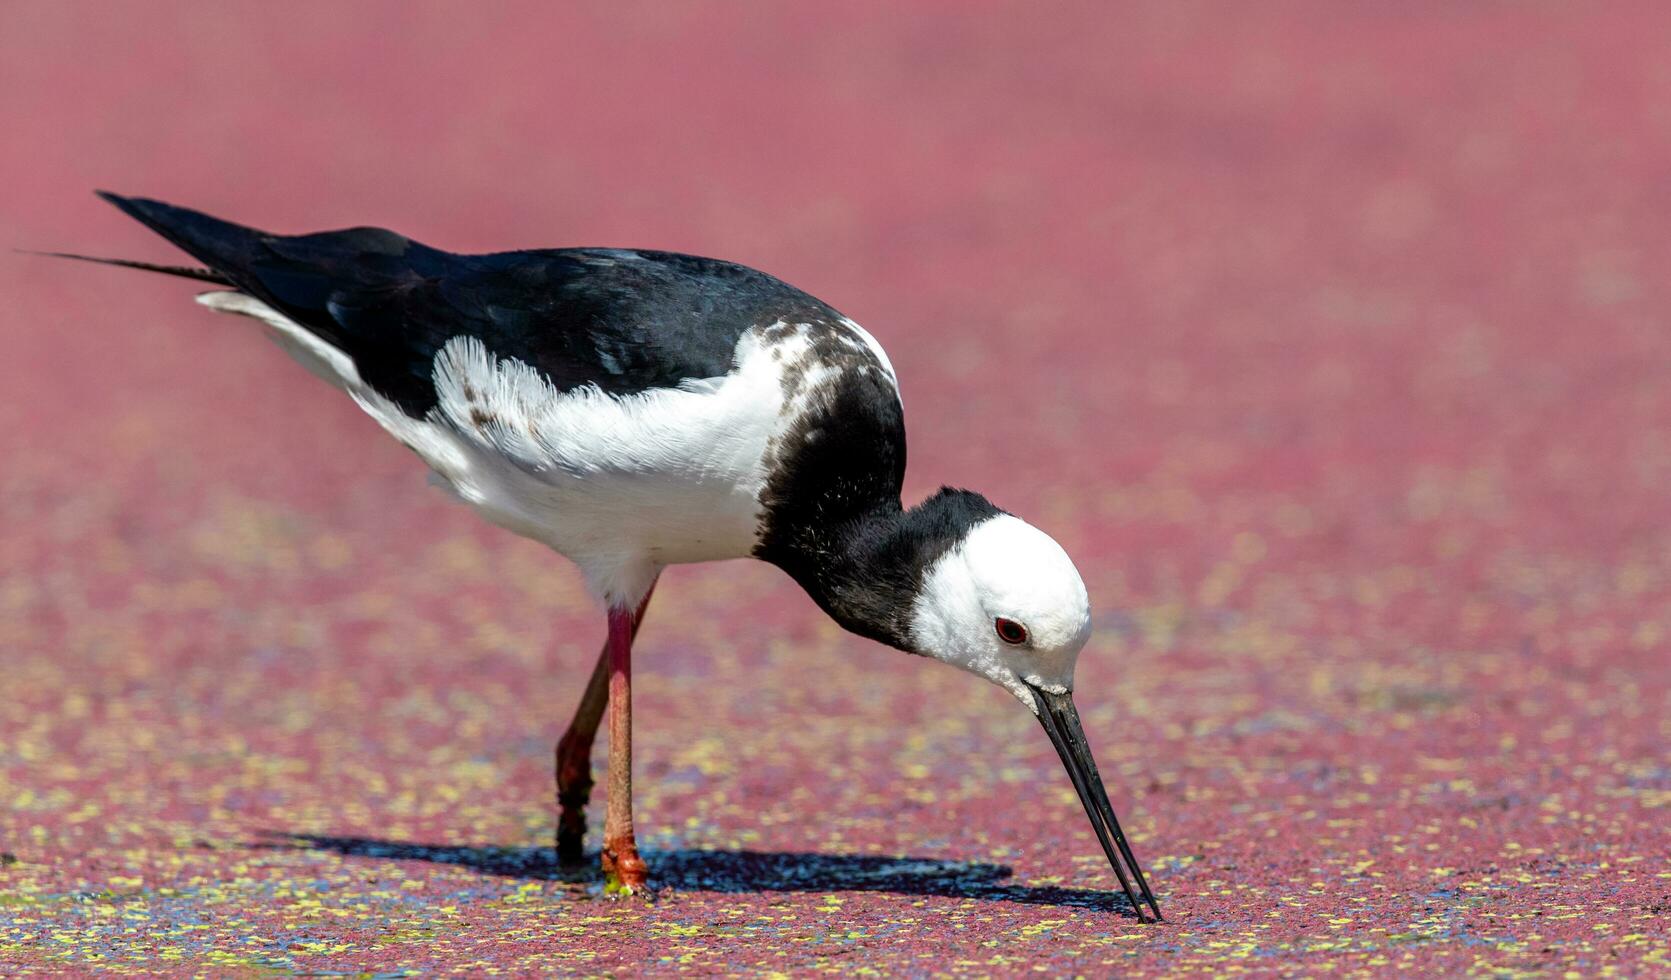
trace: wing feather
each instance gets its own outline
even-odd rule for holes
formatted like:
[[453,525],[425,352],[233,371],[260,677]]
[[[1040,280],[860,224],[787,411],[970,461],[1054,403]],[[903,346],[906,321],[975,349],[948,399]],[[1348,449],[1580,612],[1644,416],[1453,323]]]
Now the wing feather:
[[208,266],[213,274],[268,304],[350,356],[364,381],[416,419],[437,406],[436,357],[454,337],[472,337],[496,358],[512,358],[534,368],[558,393],[589,385],[611,395],[671,388],[728,373],[741,332],[759,324],[833,320],[841,315],[813,297],[757,270],[728,262],[666,252],[614,249],[556,249],[472,255],[451,254],[383,229],[363,227],[295,236],[273,234],[161,202],[100,192],[102,196]]

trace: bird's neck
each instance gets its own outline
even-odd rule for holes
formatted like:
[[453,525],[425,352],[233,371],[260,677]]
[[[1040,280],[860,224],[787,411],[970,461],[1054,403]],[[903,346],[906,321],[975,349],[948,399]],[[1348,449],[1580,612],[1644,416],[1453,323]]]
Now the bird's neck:
[[903,510],[896,491],[867,497],[847,496],[843,508],[827,497],[825,510],[781,523],[782,530],[768,535],[756,554],[788,572],[828,614],[846,629],[909,652],[915,652],[911,634],[916,605],[929,571],[976,527],[1004,512],[978,494],[944,487],[917,506]]
[[817,387],[816,397],[805,393],[772,451],[769,477],[760,497],[763,513],[755,555],[784,569],[845,629],[906,650],[916,581],[887,563],[888,542],[897,541],[904,514],[900,500],[906,460],[903,412],[892,374],[874,361],[861,370],[839,369]]
[[910,650],[910,623],[921,573],[905,556],[910,552],[904,511],[898,499],[884,500],[838,521],[805,525],[762,548],[757,555],[783,569],[844,629],[900,649]]

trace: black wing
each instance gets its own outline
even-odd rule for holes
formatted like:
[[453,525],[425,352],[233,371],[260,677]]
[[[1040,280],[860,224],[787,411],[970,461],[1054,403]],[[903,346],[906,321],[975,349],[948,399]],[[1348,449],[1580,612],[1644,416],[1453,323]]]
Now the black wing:
[[350,355],[365,381],[416,418],[436,405],[432,366],[437,352],[454,336],[473,335],[496,357],[519,359],[542,372],[559,391],[593,383],[608,393],[630,393],[728,373],[737,339],[746,328],[780,319],[798,323],[840,317],[830,306],[770,276],[735,263],[665,252],[607,249],[560,249],[469,255],[447,253],[379,228],[357,228],[297,236],[270,234],[160,202],[100,192],[103,197],[205,264],[218,277],[262,300]]

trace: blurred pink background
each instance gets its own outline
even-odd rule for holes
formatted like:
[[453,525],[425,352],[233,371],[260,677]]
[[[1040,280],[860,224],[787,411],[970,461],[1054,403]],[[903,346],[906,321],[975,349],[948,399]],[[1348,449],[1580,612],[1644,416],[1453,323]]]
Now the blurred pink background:
[[[0,953],[42,964],[38,936],[74,935],[55,963],[103,954],[140,963],[181,942],[186,964],[462,970],[470,956],[416,941],[339,955],[277,944],[229,961],[252,908],[292,922],[273,881],[327,879],[363,924],[502,938],[518,886],[544,889],[535,938],[485,953],[511,969],[567,949],[592,970],[666,966],[667,928],[697,926],[692,963],[737,970],[794,936],[792,967],[837,965],[853,941],[889,973],[948,957],[1084,971],[1218,969],[1240,948],[1290,968],[1460,968],[1649,965],[1663,926],[1671,682],[1671,21],[1662,5],[1237,3],[985,4],[100,3],[0,2],[0,246],[177,261],[168,246],[91,195],[93,187],[156,197],[280,232],[376,223],[454,251],[566,245],[644,246],[723,256],[779,274],[866,324],[898,366],[910,423],[912,499],[944,482],[975,487],[1060,537],[1081,565],[1100,616],[1078,685],[1111,791],[1176,927],[1148,932],[1048,890],[1113,888],[1043,738],[998,690],[837,633],[781,574],[753,564],[673,570],[646,627],[640,708],[641,829],[653,851],[872,853],[1002,862],[1020,888],[965,907],[955,889],[907,898],[858,886],[824,931],[734,924],[774,903],[821,923],[814,893],[711,894],[682,878],[680,900],[637,909],[567,901],[563,884],[405,862],[422,906],[379,905],[360,876],[396,874],[389,862],[246,848],[261,829],[538,848],[550,834],[549,748],[603,631],[570,568],[427,491],[412,456],[245,326],[194,308],[188,283],[16,254],[0,254],[0,805],[12,892],[53,897],[112,888],[158,925],[123,939],[78,904],[29,906],[0,921]],[[166,892],[196,880],[224,890],[174,906]],[[890,934],[919,897],[925,925]]]

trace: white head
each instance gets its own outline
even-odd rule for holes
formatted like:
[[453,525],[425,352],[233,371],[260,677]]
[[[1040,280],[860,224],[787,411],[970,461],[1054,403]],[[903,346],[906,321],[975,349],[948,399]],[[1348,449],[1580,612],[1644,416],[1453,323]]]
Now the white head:
[[1050,536],[1012,515],[1000,513],[973,526],[962,539],[927,568],[912,615],[911,634],[915,650],[999,683],[1038,715],[1040,708],[1033,687],[1059,694],[1071,689],[1077,656],[1091,634],[1088,593],[1070,557]]
[[1159,906],[1123,835],[1097,768],[1071,692],[1077,657],[1092,632],[1087,591],[1071,559],[1051,537],[971,492],[944,488],[921,505],[887,520],[858,526],[852,549],[870,560],[854,563],[861,573],[837,577],[834,586],[816,576],[816,563],[791,563],[812,582],[808,590],[843,626],[894,646],[952,664],[1003,686],[1039,719],[1065,767],[1128,901],[1141,919],[1143,902],[1159,921]]
[[[1160,908],[1121,830],[1093,757],[1071,692],[1076,661],[1092,630],[1087,590],[1070,558],[1052,538],[1016,517],[1002,512],[974,521],[951,547],[926,565],[910,615],[910,648],[984,677],[1007,689],[1037,716],[1067,770],[1102,847],[1134,911],[1143,918],[1142,902],[1159,922]],[[946,499],[970,503],[967,497]]]

